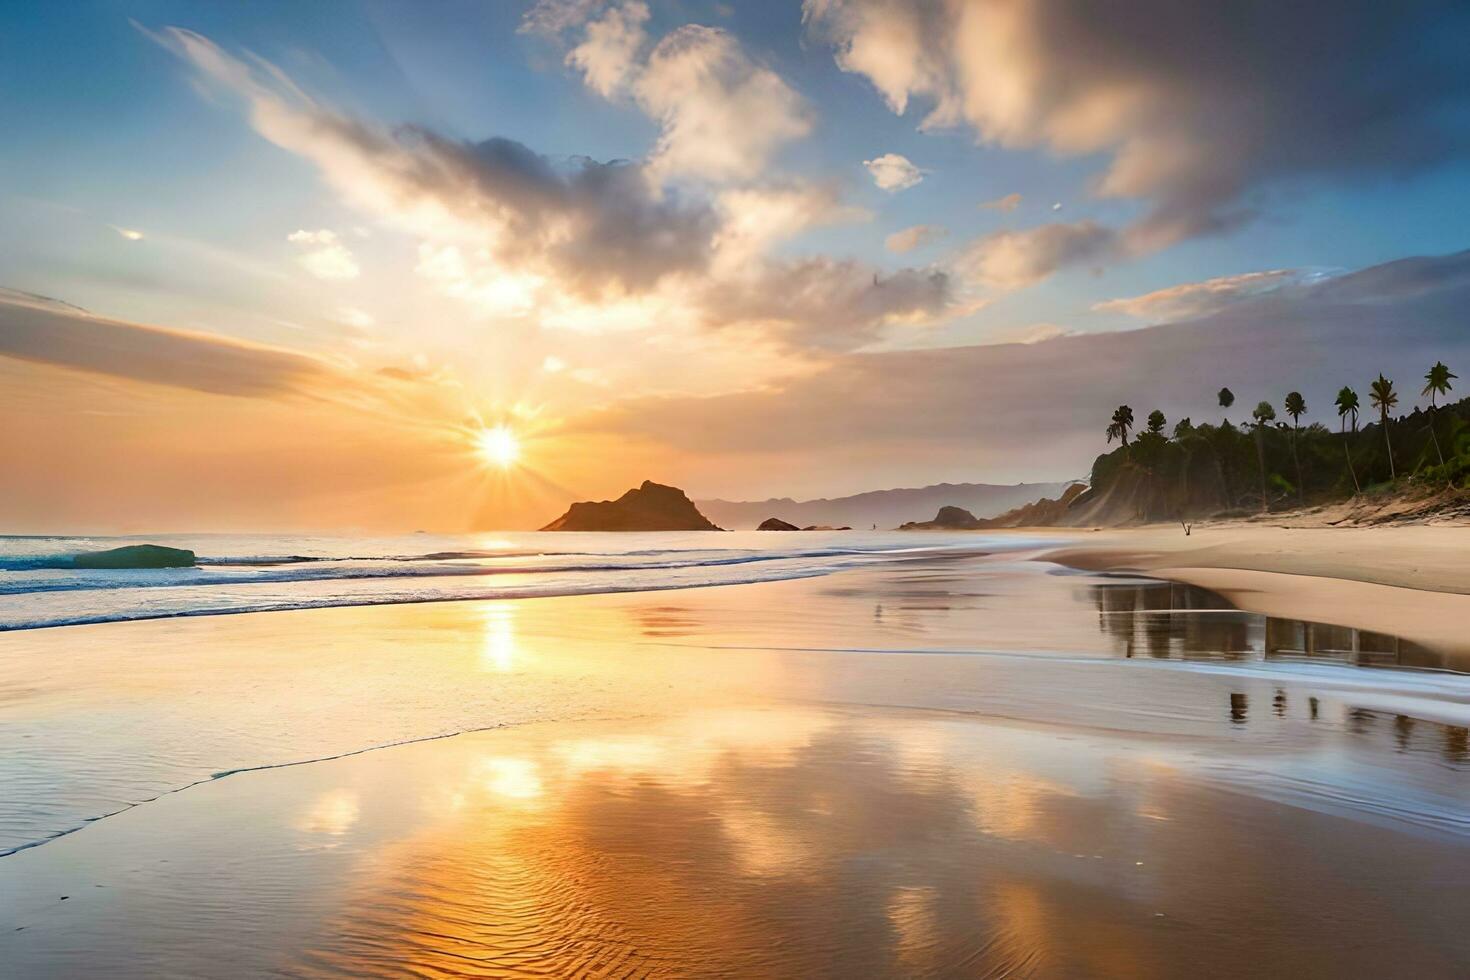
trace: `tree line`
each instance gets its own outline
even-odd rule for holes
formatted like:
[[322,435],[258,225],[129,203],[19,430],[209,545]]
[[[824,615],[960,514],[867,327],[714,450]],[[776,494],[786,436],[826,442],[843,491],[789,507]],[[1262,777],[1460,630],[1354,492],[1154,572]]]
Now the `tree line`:
[[1359,428],[1361,401],[1358,391],[1346,384],[1336,394],[1337,433],[1320,423],[1302,424],[1310,409],[1299,390],[1286,393],[1280,408],[1290,422],[1278,419],[1277,407],[1267,399],[1259,402],[1239,428],[1228,418],[1237,398],[1228,386],[1216,393],[1223,418],[1218,425],[1182,419],[1169,430],[1165,414],[1157,408],[1149,413],[1140,432],[1130,405],[1118,405],[1104,431],[1108,442],[1121,444],[1094,463],[1092,485],[1098,491],[1121,486],[1138,501],[1140,516],[1156,518],[1210,510],[1236,510],[1254,506],[1265,512],[1275,503],[1294,501],[1297,505],[1343,498],[1389,486],[1404,478],[1455,487],[1470,482],[1470,399],[1447,404],[1457,375],[1438,360],[1426,373],[1420,394],[1426,403],[1407,416],[1395,416],[1401,398],[1393,382],[1381,373],[1367,385],[1368,402],[1378,419]]

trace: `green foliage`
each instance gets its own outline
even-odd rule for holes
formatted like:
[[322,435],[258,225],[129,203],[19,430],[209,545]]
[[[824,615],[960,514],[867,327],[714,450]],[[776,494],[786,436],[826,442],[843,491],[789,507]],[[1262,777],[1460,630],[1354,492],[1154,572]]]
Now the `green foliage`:
[[1162,434],[1166,424],[1166,419],[1161,410],[1156,409],[1151,412],[1147,418],[1147,428],[1149,433],[1156,434]]
[[[1470,490],[1470,399],[1416,408],[1405,416],[1393,417],[1400,397],[1390,380],[1381,376],[1371,384],[1372,421],[1361,425],[1359,395],[1350,385],[1341,388],[1334,402],[1338,426],[1309,421],[1309,407],[1298,391],[1288,394],[1282,406],[1292,425],[1277,426],[1277,408],[1266,401],[1256,406],[1248,425],[1200,423],[1182,417],[1169,431],[1161,413],[1150,413],[1146,427],[1134,437],[1132,410],[1120,405],[1110,426],[1113,440],[1127,443],[1095,459],[1091,483],[1101,494],[1117,487],[1123,499],[1135,501],[1140,515],[1155,520],[1257,509],[1264,497],[1274,506],[1285,500],[1308,504],[1344,499],[1361,490],[1368,494],[1387,492],[1399,475],[1417,485]],[[1429,374],[1449,385],[1455,376],[1436,367]]]
[[1450,382],[1458,377],[1449,371],[1448,367],[1441,362],[1437,361],[1425,376],[1426,385],[1420,394],[1430,397],[1431,407],[1435,406],[1435,396],[1446,396],[1452,388]]
[[1131,408],[1126,405],[1120,405],[1114,412],[1106,432],[1110,444],[1116,437],[1124,447],[1128,446],[1128,434],[1134,425],[1134,416]]
[[1217,394],[1218,403],[1221,408],[1227,410],[1234,404],[1235,397],[1232,391],[1227,387],[1222,387]]
[[1350,416],[1353,431],[1357,432],[1357,424],[1360,405],[1358,395],[1350,386],[1343,386],[1338,392],[1335,402],[1339,417],[1343,420],[1342,424],[1345,429]]
[[1299,424],[1300,417],[1308,412],[1304,398],[1299,391],[1291,391],[1284,400],[1284,407],[1286,414],[1292,417],[1294,424]]
[[1394,390],[1393,383],[1381,374],[1370,386],[1370,401],[1373,407],[1379,410],[1382,417],[1386,420],[1398,402],[1398,396]]

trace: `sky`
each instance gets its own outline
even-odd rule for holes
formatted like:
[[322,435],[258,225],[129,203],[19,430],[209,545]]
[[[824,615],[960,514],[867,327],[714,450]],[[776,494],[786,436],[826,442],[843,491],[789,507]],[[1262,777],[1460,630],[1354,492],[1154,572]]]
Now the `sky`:
[[[1301,389],[1314,419],[1335,425],[1331,393],[1388,372],[1409,395],[1432,361],[1470,362],[1470,56],[1470,9],[1457,2],[1139,0],[1123,8],[1090,0],[443,0],[439,2],[226,3],[79,1],[0,7],[0,450],[7,462],[0,531],[24,533],[190,530],[459,530],[539,527],[577,499],[603,499],[651,477],[702,498],[816,497],[940,482],[1052,481],[1086,475],[1115,404],[1213,421],[1222,384],[1245,406]],[[486,430],[519,451],[486,453]]]

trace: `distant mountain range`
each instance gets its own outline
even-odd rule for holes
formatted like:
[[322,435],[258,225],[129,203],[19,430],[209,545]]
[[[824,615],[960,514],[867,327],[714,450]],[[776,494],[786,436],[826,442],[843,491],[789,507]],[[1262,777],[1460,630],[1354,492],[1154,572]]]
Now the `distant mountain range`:
[[849,526],[861,530],[876,524],[880,529],[893,529],[906,522],[931,520],[941,506],[959,506],[979,518],[991,517],[1046,497],[1058,497],[1072,481],[1003,485],[962,483],[872,491],[845,497],[799,501],[788,498],[752,501],[700,500],[695,503],[703,515],[723,528],[749,529],[772,517],[800,526],[816,525]]

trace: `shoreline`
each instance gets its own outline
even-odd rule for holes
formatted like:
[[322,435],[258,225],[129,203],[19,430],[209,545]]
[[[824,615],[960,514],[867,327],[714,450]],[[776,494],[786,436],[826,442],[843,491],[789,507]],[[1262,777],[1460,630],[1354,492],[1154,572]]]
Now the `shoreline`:
[[1411,526],[1300,528],[1229,523],[1197,526],[1189,536],[1167,525],[1092,531],[1076,541],[1038,552],[1035,557],[1081,570],[1109,573],[1132,573],[1202,587],[1218,593],[1241,609],[1262,614],[1336,624],[1401,637],[1448,655],[1470,655],[1470,568],[1470,527]]

